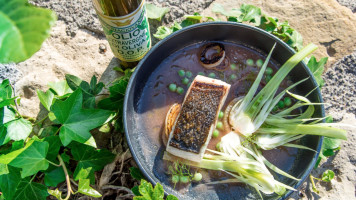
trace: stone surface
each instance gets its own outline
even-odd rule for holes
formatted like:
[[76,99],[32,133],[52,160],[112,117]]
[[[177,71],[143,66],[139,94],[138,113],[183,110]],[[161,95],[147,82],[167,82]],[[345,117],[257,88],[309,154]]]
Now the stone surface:
[[5,79],[9,79],[10,83],[13,85],[15,84],[17,80],[21,77],[21,72],[16,68],[16,64],[15,63],[5,64],[1,64],[0,62],[0,82],[1,82]]
[[354,13],[356,12],[356,1],[352,0],[337,0],[339,4],[340,3],[342,5],[347,7],[352,10],[353,14]]
[[[22,97],[21,101],[20,112],[35,118],[39,110],[39,101],[36,93],[36,89],[45,90],[47,89],[47,83],[62,80],[64,79],[65,74],[73,74],[87,81],[94,75],[100,77],[110,63],[116,61],[116,59],[113,60],[113,55],[111,51],[107,51],[102,54],[99,49],[101,45],[109,46],[105,38],[106,37],[94,37],[91,32],[84,30],[78,30],[76,35],[74,37],[66,35],[66,24],[62,21],[57,21],[57,25],[53,27],[50,38],[45,41],[41,49],[33,56],[29,59],[17,65],[18,70],[22,71],[23,77],[16,83],[16,94]],[[115,71],[111,71],[111,73],[116,73]]]
[[327,113],[333,113],[333,117],[337,120],[341,120],[345,113],[352,113],[356,116],[356,51],[352,54],[347,56],[340,60],[326,72],[324,75],[325,84],[322,90],[323,97],[326,104],[325,107]]
[[[261,8],[263,12],[270,16],[276,17],[282,21],[287,20],[293,28],[300,32],[304,39],[304,45],[312,42],[318,45],[319,49],[314,54],[319,58],[327,56],[331,58],[329,58],[328,66],[330,66],[343,57],[350,54],[356,50],[356,15],[352,13],[350,9],[339,5],[335,0],[315,0],[311,1],[307,0],[300,1],[290,0],[238,0],[232,1],[220,0],[216,0],[215,3],[220,3],[226,8],[238,8],[243,3],[255,5]],[[211,6],[202,13],[206,15],[212,15]]]

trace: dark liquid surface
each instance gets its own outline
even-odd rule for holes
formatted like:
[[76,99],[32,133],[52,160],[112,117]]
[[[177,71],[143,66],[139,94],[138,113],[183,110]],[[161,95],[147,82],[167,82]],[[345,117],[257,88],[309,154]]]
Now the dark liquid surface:
[[[227,56],[231,64],[235,64],[238,67],[234,70],[229,67],[224,71],[209,70],[203,67],[199,61],[200,58],[199,53],[201,49],[206,43],[200,43],[189,46],[176,52],[162,62],[151,75],[144,88],[138,104],[138,117],[137,121],[141,122],[147,131],[147,137],[151,144],[158,147],[163,152],[165,148],[162,142],[161,136],[163,129],[166,115],[170,107],[175,103],[182,104],[188,86],[182,83],[182,77],[178,75],[178,70],[191,71],[192,75],[189,79],[189,83],[193,80],[195,76],[202,72],[207,76],[211,73],[215,74],[216,78],[231,84],[231,88],[228,96],[222,109],[224,111],[228,103],[235,98],[245,95],[249,89],[256,77],[260,68],[255,65],[250,66],[246,65],[246,59],[252,59],[255,64],[258,59],[265,60],[266,55],[243,45],[225,42],[219,42],[224,45]],[[217,193],[221,192],[230,195],[245,191],[240,187],[247,187],[243,184],[221,184],[217,186],[210,186],[203,184],[194,184],[188,185],[176,185],[175,189],[182,193],[188,192],[199,193],[213,190]],[[267,159],[281,169],[288,171],[293,164],[297,151],[296,149],[288,148],[274,149],[276,150],[264,151],[263,153]],[[154,166],[154,173],[159,180],[163,183],[169,185],[173,188],[173,184],[169,181],[170,175],[166,174],[167,170],[167,164],[158,153]],[[199,170],[203,175],[203,180],[199,183],[206,183],[226,179],[231,177],[223,172],[211,170]],[[208,148],[215,150],[215,146],[220,140],[230,130],[221,130],[219,137],[211,139]],[[171,82],[184,89],[184,93],[180,94],[170,91],[168,87]],[[274,70],[274,74],[280,66],[271,60],[268,66]],[[286,88],[288,80],[281,83],[281,88]],[[260,86],[263,87],[266,83],[264,77]],[[232,79],[232,74],[236,75],[236,78]],[[197,169],[192,168],[194,173]],[[248,194],[238,194],[243,196]]]

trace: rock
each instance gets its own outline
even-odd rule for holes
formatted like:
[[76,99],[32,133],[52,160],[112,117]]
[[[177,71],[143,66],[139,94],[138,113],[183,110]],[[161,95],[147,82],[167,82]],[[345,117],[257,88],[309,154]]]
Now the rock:
[[349,8],[354,14],[356,11],[356,1],[352,0],[337,0],[338,2],[339,3],[344,6]]
[[[100,77],[107,68],[109,64],[114,57],[112,51],[107,51],[101,54],[99,51],[100,45],[110,46],[104,37],[100,37],[94,36],[91,32],[84,30],[78,30],[74,37],[66,35],[66,24],[62,21],[57,21],[57,23],[53,28],[50,36],[43,44],[42,48],[29,59],[17,65],[18,70],[22,72],[23,76],[16,84],[16,94],[22,97],[21,101],[20,112],[35,118],[40,109],[39,102],[36,92],[37,89],[44,90],[48,88],[46,83],[62,80],[64,79],[65,74],[72,74],[79,77],[84,80],[89,81],[93,75]],[[117,66],[119,66],[118,62],[111,62]],[[111,69],[110,73],[115,74],[116,72]]]
[[328,70],[326,72],[323,77],[325,81],[325,84],[322,89],[323,98],[326,104],[325,106],[326,112],[330,114],[338,121],[342,120],[343,116],[346,112],[356,114],[356,51],[350,55],[346,56],[342,59],[336,63]]
[[0,62],[0,83],[5,79],[9,79],[10,83],[13,85],[15,85],[18,80],[22,75],[20,71],[16,68],[16,64],[15,63],[5,64],[1,64]]
[[64,21],[66,24],[66,31],[67,35],[74,37],[78,31],[78,29],[86,29],[94,32],[104,37],[103,31],[92,4],[92,0],[72,0],[68,1],[56,0],[33,0],[29,1],[35,5],[43,7],[48,8],[56,12],[58,19]]
[[[270,16],[276,17],[281,21],[287,20],[303,37],[305,45],[312,42],[318,45],[319,49],[314,53],[318,59],[328,56],[329,57],[328,67],[329,67],[345,55],[348,55],[355,51],[356,45],[355,35],[356,31],[356,15],[351,12],[351,10],[339,4],[333,0],[304,1],[284,0],[286,1],[264,0],[237,0],[233,1],[217,0],[213,3],[221,3],[226,9],[239,8],[242,3],[255,5],[261,8],[263,12]],[[212,5],[203,12],[204,15],[214,15],[211,10]]]

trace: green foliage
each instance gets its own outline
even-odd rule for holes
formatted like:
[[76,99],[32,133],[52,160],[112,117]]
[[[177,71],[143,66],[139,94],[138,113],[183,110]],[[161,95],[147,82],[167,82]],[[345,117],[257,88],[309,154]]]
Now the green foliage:
[[116,70],[124,74],[122,76],[115,80],[109,88],[110,94],[110,96],[98,102],[98,107],[102,109],[111,110],[117,111],[117,116],[116,116],[114,125],[117,131],[123,132],[122,118],[123,112],[123,106],[126,89],[127,86],[130,78],[134,70],[135,69],[129,69],[123,70],[120,68],[116,68]]
[[36,174],[38,171],[47,169],[49,165],[48,160],[47,162],[46,157],[48,150],[48,146],[49,146],[48,142],[44,141],[34,141],[30,146],[23,151],[10,162],[9,165],[22,169],[21,173],[21,177],[24,178],[28,176]]
[[154,19],[160,21],[161,21],[162,17],[167,13],[168,13],[170,9],[169,8],[165,8],[159,7],[153,4],[147,3],[146,6],[147,13],[147,17],[150,19]]
[[326,170],[322,175],[322,181],[329,182],[334,178],[335,174],[332,170]]
[[[46,199],[50,194],[60,199],[62,192],[55,188],[48,189],[47,187],[56,187],[69,177],[78,182],[77,192],[90,196],[101,197],[100,193],[93,189],[89,184],[95,184],[94,172],[100,170],[116,156],[106,149],[99,150],[95,146],[95,140],[89,131],[109,123],[118,123],[113,118],[116,108],[111,110],[97,109],[95,99],[104,87],[104,83],[98,83],[94,76],[89,83],[71,75],[67,75],[65,81],[49,83],[49,89],[45,92],[37,90],[40,101],[48,112],[47,116],[37,122],[25,120],[15,107],[18,98],[13,96],[12,88],[8,80],[3,81],[0,86],[0,189],[1,193],[0,198],[8,200],[17,199],[29,200],[38,199]],[[123,81],[128,81],[131,73],[114,83],[115,99],[122,89],[125,93],[126,85],[121,85]],[[39,125],[39,129],[32,128]],[[122,87],[115,91],[118,86]],[[43,123],[46,119],[48,123]]]
[[[215,3],[212,10],[213,12],[218,13],[226,17],[227,22],[228,21],[240,23],[249,23],[270,33],[278,37],[285,42],[290,46],[296,50],[302,49],[303,45],[303,40],[301,35],[297,31],[290,27],[289,23],[287,21],[281,22],[276,18],[270,17],[262,13],[261,9],[255,6],[246,4],[242,4],[240,8],[234,8],[228,11],[220,4]],[[158,28],[154,36],[159,39],[163,39],[170,34],[185,27],[190,25],[208,21],[216,21],[215,18],[202,16],[198,13],[196,13],[192,16],[185,16],[186,19],[179,24],[176,21],[173,26],[169,27],[162,26]]]
[[143,179],[142,178],[140,186],[138,187],[139,189],[139,194],[140,192],[141,196],[136,196],[135,195],[134,200],[163,200],[164,194],[163,186],[160,184],[158,182],[154,189],[151,184],[145,180]]
[[97,198],[103,196],[100,193],[91,187],[90,186],[90,180],[88,179],[80,179],[79,182],[78,188],[78,192],[89,196],[95,197]]
[[309,60],[307,65],[313,74],[320,88],[321,87],[324,85],[324,80],[322,79],[322,75],[324,71],[324,67],[327,62],[328,58],[328,57],[321,58],[318,63],[316,59],[313,55]]
[[87,143],[95,147],[95,143],[91,142],[91,135],[89,131],[103,124],[110,116],[114,112],[104,110],[96,109],[82,109],[83,96],[81,91],[82,90],[78,89],[70,95],[64,102],[59,100],[54,103],[51,110],[54,114],[57,120],[62,124],[60,130],[59,136],[63,145],[67,146],[72,140],[83,143]]
[[46,200],[46,199],[49,194],[47,191],[47,187],[41,184],[32,182],[29,178],[28,178],[21,180],[17,188],[17,191],[14,196],[13,199],[21,199],[42,200]]
[[0,0],[0,50],[0,63],[19,62],[26,60],[39,50],[43,42],[50,34],[50,29],[56,20],[56,15],[50,10],[36,7],[29,4],[27,0]]
[[50,186],[55,187],[60,183],[64,182],[66,180],[64,172],[62,168],[63,167],[57,167],[53,170],[45,173],[44,182],[46,186]]
[[133,178],[140,181],[140,180],[144,179],[144,177],[140,170],[139,169],[135,167],[132,167],[128,170],[130,170],[130,174],[132,177]]
[[[72,155],[74,160],[78,161],[77,167],[75,168],[74,175],[75,179],[79,180],[80,177],[77,177],[79,173],[82,169],[85,169],[90,167],[94,170],[92,172],[100,170],[108,163],[112,162],[115,156],[114,154],[107,150],[106,149],[98,150],[90,146],[75,142],[70,145]],[[90,173],[89,171],[88,175],[88,177]]]

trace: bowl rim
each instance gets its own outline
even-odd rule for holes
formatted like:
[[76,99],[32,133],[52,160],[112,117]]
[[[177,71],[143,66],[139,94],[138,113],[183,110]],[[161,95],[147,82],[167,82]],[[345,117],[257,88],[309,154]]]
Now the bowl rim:
[[[145,178],[155,186],[157,183],[151,176],[142,166],[142,164],[138,158],[132,146],[128,131],[128,122],[126,118],[128,100],[129,92],[132,88],[134,77],[136,77],[140,70],[145,60],[157,49],[164,43],[174,37],[187,31],[197,28],[207,26],[218,25],[237,26],[243,28],[250,29],[259,32],[268,37],[270,37],[275,41],[291,52],[293,55],[297,52],[286,43],[274,35],[264,30],[247,24],[232,22],[224,22],[220,21],[218,22],[205,22],[192,25],[186,27],[172,33],[154,45],[148,52],[140,61],[136,67],[128,83],[127,88],[125,93],[123,111],[123,120],[125,136],[127,142],[131,153],[138,167],[143,174]],[[319,139],[316,151],[318,152],[313,156],[311,164],[310,162],[307,168],[294,188],[297,190],[307,179],[311,171],[314,167],[320,153],[324,137],[325,136],[319,136]],[[323,104],[324,103],[322,97],[321,92],[319,87],[316,88],[317,95],[320,100],[320,111],[323,118],[325,115],[325,110]],[[306,72],[311,78],[314,85],[318,86],[313,74],[307,66],[305,62],[301,60],[301,63]],[[284,195],[280,197],[280,200],[288,198],[294,191],[288,190]],[[164,190],[165,195],[170,194]],[[325,122],[325,119],[322,120]]]

